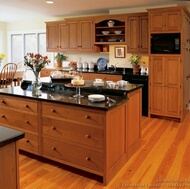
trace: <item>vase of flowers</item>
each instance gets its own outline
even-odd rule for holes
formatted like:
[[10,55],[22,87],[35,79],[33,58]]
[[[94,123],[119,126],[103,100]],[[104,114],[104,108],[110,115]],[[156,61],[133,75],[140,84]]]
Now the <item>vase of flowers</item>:
[[1,63],[5,56],[5,54],[1,53],[0,56],[0,66],[1,68]]
[[42,87],[42,83],[40,79],[40,72],[46,65],[50,63],[50,61],[47,56],[43,56],[39,54],[29,53],[28,52],[26,56],[24,56],[24,62],[25,66],[31,70],[34,74],[34,80],[32,82],[32,94],[35,96],[40,96],[41,94],[40,88]]
[[141,56],[137,54],[132,54],[132,55],[129,60],[131,63],[133,67],[133,73],[139,73],[140,63]]

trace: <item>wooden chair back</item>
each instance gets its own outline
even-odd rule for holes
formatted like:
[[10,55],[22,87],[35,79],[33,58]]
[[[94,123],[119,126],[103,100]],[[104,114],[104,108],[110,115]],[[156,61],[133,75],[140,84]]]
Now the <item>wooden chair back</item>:
[[17,70],[17,64],[13,63],[8,63],[4,65],[0,73],[0,88],[7,88],[8,86],[12,86],[14,77]]

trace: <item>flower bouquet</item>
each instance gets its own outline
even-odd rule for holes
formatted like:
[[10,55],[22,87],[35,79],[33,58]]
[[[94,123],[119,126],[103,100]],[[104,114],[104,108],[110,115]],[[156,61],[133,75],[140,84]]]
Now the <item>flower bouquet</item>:
[[41,70],[48,64],[50,63],[50,61],[47,56],[43,56],[37,53],[38,54],[31,53],[27,53],[26,57],[25,55],[24,58],[24,62],[25,66],[30,69],[34,73],[35,79],[36,80],[32,81],[33,94],[36,96],[40,94],[40,89],[42,86],[42,84],[40,80],[40,75],[39,75]]

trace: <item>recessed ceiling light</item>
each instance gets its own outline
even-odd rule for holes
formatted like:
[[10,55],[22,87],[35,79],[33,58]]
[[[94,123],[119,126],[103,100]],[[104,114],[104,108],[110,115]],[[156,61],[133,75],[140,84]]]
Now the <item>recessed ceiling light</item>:
[[53,4],[55,2],[51,1],[46,1],[47,4]]

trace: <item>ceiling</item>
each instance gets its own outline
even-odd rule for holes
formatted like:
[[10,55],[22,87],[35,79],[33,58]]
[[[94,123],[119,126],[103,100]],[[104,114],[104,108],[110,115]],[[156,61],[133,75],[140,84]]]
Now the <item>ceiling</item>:
[[21,21],[35,19],[57,19],[65,17],[73,16],[78,15],[107,14],[110,10],[119,9],[129,9],[141,7],[148,7],[165,6],[178,4],[179,5],[184,5],[188,8],[190,8],[190,1],[164,0],[94,0],[96,1],[90,0],[54,0],[54,4],[46,4],[45,0],[0,0],[0,22],[6,22]]

